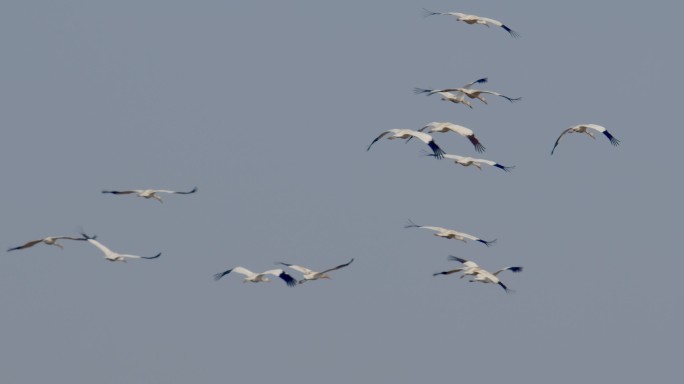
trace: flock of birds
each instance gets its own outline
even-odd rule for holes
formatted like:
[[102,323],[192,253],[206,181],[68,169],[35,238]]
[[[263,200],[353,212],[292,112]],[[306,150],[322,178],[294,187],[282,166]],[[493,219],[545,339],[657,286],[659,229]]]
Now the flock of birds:
[[[417,130],[405,129],[389,129],[379,134],[368,146],[367,150],[384,137],[390,140],[401,139],[407,142],[415,138],[428,145],[432,153],[425,151],[426,155],[441,159],[445,158],[463,166],[473,166],[479,169],[485,164],[509,172],[515,166],[506,166],[491,160],[448,154],[437,144],[431,134],[436,133],[455,133],[469,140],[476,152],[481,153],[486,150],[470,128],[448,122],[432,122]],[[281,278],[290,288],[308,281],[331,278],[327,273],[350,266],[354,259],[348,262],[319,272],[305,267],[283,262],[275,263],[300,273],[302,277],[298,280],[281,268],[277,268],[258,273],[241,266],[237,266],[214,275],[214,279],[218,280],[232,273],[243,275],[243,282],[270,282],[269,275]],[[414,93],[429,96],[438,94],[442,100],[457,104],[462,104],[472,109],[471,100],[478,100],[487,105],[484,95],[494,95],[505,99],[512,103],[520,101],[521,97],[511,97],[492,91],[473,89],[474,85],[488,83],[488,78],[481,78],[459,87],[440,89],[431,89],[415,88]],[[140,256],[115,252],[96,240],[97,236],[81,233],[81,237],[67,236],[51,236],[29,241],[22,245],[10,248],[8,252],[30,248],[41,243],[63,248],[59,240],[86,241],[101,251],[106,260],[125,262],[129,259],[155,259],[160,257],[161,253],[151,256]],[[435,273],[434,276],[454,274],[460,272],[462,277],[471,276],[469,281],[496,284],[503,288],[507,293],[511,290],[497,277],[503,271],[522,272],[523,266],[512,266],[490,272],[472,261],[456,256],[450,255],[447,260],[461,262],[462,267]],[[470,240],[489,246],[495,243],[497,239],[485,240],[470,234],[440,227],[418,225],[410,220],[404,228],[416,228],[434,231],[434,236],[466,242]],[[519,37],[519,34],[498,20],[455,12],[434,12],[425,10],[424,16],[444,15],[453,17],[469,25],[499,26],[513,37]],[[569,133],[584,133],[595,139],[593,131],[605,135],[614,146],[620,143],[605,127],[595,124],[580,124],[565,129],[557,139],[551,151],[552,156],[562,138]],[[160,194],[193,194],[197,192],[196,187],[189,191],[178,191],[154,189],[134,190],[103,190],[102,194],[133,195],[147,199],[154,199],[163,204]]]
[[[491,160],[477,158],[446,153],[434,140],[432,133],[454,133],[468,139],[478,153],[484,152],[486,148],[480,142],[473,131],[466,127],[448,122],[432,122],[417,130],[407,129],[389,129],[380,133],[367,148],[368,151],[377,142],[384,137],[390,140],[401,139],[407,142],[415,138],[428,145],[431,151],[425,153],[438,159],[448,159],[463,166],[473,166],[481,170],[483,164],[495,167],[507,172],[511,171],[515,166],[507,166]],[[512,103],[522,100],[522,97],[511,97],[495,91],[477,89],[473,87],[489,82],[487,78],[481,78],[458,87],[437,89],[414,88],[414,94],[430,96],[437,94],[443,101],[465,105],[472,110],[474,100],[489,104],[483,95],[491,95],[500,97]],[[516,273],[524,269],[520,266],[513,266],[500,269],[492,273],[484,269],[474,262],[457,256],[450,255],[447,260],[461,262],[462,267],[436,273],[432,276],[447,275],[460,272],[462,278],[466,276],[473,276],[469,281],[496,284],[503,288],[507,293],[511,290],[497,277],[501,272],[508,271]],[[506,25],[495,19],[455,12],[435,12],[424,9],[424,17],[441,15],[454,17],[458,21],[471,25],[479,25],[500,27],[513,37],[518,38],[519,34]],[[496,239],[488,241],[466,233],[441,227],[417,225],[410,220],[404,228],[419,228],[434,231],[435,236],[447,239],[454,239],[464,241],[471,240],[489,246],[495,243]],[[579,124],[566,129],[560,134],[551,151],[552,156],[562,138],[569,133],[584,133],[595,139],[593,131],[604,134],[614,146],[620,143],[605,127],[595,124]]]

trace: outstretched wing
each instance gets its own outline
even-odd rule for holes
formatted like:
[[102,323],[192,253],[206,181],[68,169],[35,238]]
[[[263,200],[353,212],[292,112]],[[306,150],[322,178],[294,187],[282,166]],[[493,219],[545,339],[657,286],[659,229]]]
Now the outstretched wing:
[[462,271],[465,268],[458,268],[452,270],[433,273],[433,276],[443,275],[447,275]]
[[218,273],[214,275],[214,280],[218,280],[222,278],[222,277],[231,273],[231,272],[235,272],[243,275],[249,277],[253,276],[256,274],[251,271],[243,267],[238,266],[223,272]]
[[516,32],[501,22],[497,20],[489,18],[483,17],[480,18],[490,24],[491,24],[502,28],[508,32],[512,37],[517,38],[521,36]]
[[135,190],[117,191],[113,191],[103,190],[102,193],[117,194],[115,195],[123,194],[127,194],[136,193],[139,191]]
[[472,261],[468,260],[458,257],[451,255],[448,258],[448,260],[460,262],[468,267],[475,268],[479,268],[479,265]]
[[43,241],[43,239],[39,239],[37,240],[29,241],[23,245],[11,248],[10,248],[6,251],[8,252],[15,250],[18,250],[28,248]]
[[311,274],[316,272],[307,268],[300,266],[286,263],[282,262],[278,262],[275,264],[278,264],[286,266],[303,274]]
[[393,133],[395,131],[389,130],[383,131],[380,135],[375,138],[367,148],[367,151],[369,151],[373,144],[389,133]]
[[481,78],[474,81],[464,85],[460,88],[464,88],[467,89],[474,85],[475,84],[482,83],[486,83],[488,82],[488,78]]
[[180,194],[191,194],[197,192],[197,187],[195,187],[190,191],[185,192],[181,191],[162,190],[155,190],[156,193],[161,193]]
[[564,130],[557,139],[552,149],[551,154],[552,156],[561,139],[564,135],[572,131],[576,127],[571,127]]
[[585,124],[586,127],[597,131],[604,134],[610,141],[612,145],[616,146],[619,145],[620,141],[614,137],[608,131],[605,127],[595,124]]
[[322,271],[321,274],[325,274],[325,273],[340,269],[346,267],[351,264],[354,260],[354,258],[353,257],[350,261],[344,264],[339,265],[335,267]]
[[505,166],[490,160],[482,159],[474,159],[475,162],[483,163],[492,166],[499,168],[505,171],[506,172],[510,172],[516,166]]
[[511,102],[511,103],[522,100],[522,97],[512,98],[504,95],[497,92],[489,91],[478,91],[481,93],[490,94],[504,98]]
[[513,267],[509,267],[498,270],[492,274],[495,276],[496,276],[501,272],[509,270],[515,273],[521,272],[523,269],[523,267],[519,266],[511,266]]

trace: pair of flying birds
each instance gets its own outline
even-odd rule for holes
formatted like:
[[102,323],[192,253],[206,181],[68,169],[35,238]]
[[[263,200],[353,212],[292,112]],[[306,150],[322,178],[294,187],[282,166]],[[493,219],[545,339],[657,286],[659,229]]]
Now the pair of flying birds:
[[319,272],[297,265],[280,262],[276,263],[290,268],[303,274],[303,278],[298,281],[282,269],[274,269],[259,273],[253,272],[243,267],[239,266],[214,275],[214,279],[217,281],[223,277],[233,272],[244,275],[243,283],[248,282],[252,282],[256,283],[261,282],[268,282],[271,280],[265,275],[271,275],[276,276],[283,280],[289,287],[293,287],[297,285],[297,283],[301,284],[307,281],[322,279],[330,279],[330,277],[327,273],[349,266],[354,260],[353,257],[349,262]]

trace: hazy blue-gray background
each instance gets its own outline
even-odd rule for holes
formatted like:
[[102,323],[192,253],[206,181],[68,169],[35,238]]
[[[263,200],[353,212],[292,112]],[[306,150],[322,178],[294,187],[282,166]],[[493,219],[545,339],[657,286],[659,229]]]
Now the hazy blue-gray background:
[[[581,380],[638,383],[677,378],[680,374],[684,289],[680,283],[683,176],[680,167],[682,66],[680,4],[668,1],[635,2],[455,1],[5,1],[0,4],[1,203],[0,243],[9,248],[46,235],[76,235],[81,228],[118,252],[148,255],[164,252],[160,260],[110,264],[91,244],[66,242],[64,251],[43,245],[2,255],[0,270],[0,378],[3,382],[144,383],[322,381],[327,383],[481,381],[576,383]],[[517,167],[509,175],[493,167],[479,170],[420,156],[424,144],[382,140],[369,153],[364,149],[377,134],[389,128],[418,128],[431,121],[449,121],[472,128],[488,150],[482,157]],[[356,262],[331,278],[290,289],[280,282],[242,285],[240,275],[213,282],[212,274],[239,265],[258,271],[282,261],[323,269],[355,258]],[[491,81],[481,87],[524,99],[516,105],[490,95],[488,106],[476,101],[474,110],[411,93],[413,88],[455,87],[485,75]],[[524,273],[500,275],[515,294],[507,295],[498,287],[430,274],[458,265],[445,259],[450,254],[472,259],[489,269],[522,264]],[[500,19],[523,36],[516,40],[500,29],[465,25],[445,16],[422,18],[422,9],[457,11]],[[498,241],[493,247],[436,238],[428,230],[402,229],[409,218],[420,224],[449,227]],[[131,196],[102,195],[101,189],[158,188],[186,190],[198,185],[198,194],[166,196],[164,204]],[[623,144],[614,148],[604,136],[567,135],[551,158],[550,150],[561,130],[581,122],[605,125]],[[471,144],[459,136],[442,134],[434,138],[448,153],[475,155]]]

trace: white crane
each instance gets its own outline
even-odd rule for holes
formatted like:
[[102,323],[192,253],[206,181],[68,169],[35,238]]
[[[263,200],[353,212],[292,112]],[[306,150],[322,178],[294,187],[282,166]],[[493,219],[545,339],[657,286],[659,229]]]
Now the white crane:
[[241,266],[238,266],[214,275],[214,279],[218,281],[220,279],[224,276],[233,272],[244,275],[243,283],[250,282],[256,283],[263,282],[270,282],[270,279],[264,275],[271,275],[276,276],[283,280],[290,287],[296,286],[296,280],[291,276],[281,269],[274,269],[259,273],[253,272]]
[[593,139],[596,139],[593,133],[588,130],[594,130],[600,133],[602,133],[610,140],[611,144],[615,146],[619,145],[620,141],[614,137],[609,133],[605,127],[595,124],[579,124],[566,129],[560,135],[556,141],[553,148],[552,147],[551,155],[553,155],[554,151],[558,145],[562,137],[568,133],[585,133]]
[[[456,94],[452,93],[453,89],[425,89],[417,87],[413,89],[415,94],[425,94],[426,96],[430,96],[434,94],[438,94],[443,97],[440,99],[444,101],[449,101],[453,103],[460,103],[465,105],[472,109],[472,105],[464,98],[464,93]],[[481,78],[464,85],[457,89],[469,89],[472,85],[480,83],[486,83],[488,80],[488,78]]]
[[372,141],[371,144],[367,147],[367,151],[369,151],[372,145],[386,135],[391,134],[391,135],[387,137],[389,140],[398,139],[406,139],[410,138],[415,137],[427,144],[432,150],[435,157],[439,159],[442,157],[445,152],[436,144],[431,135],[418,131],[407,129],[391,129],[383,132]]
[[[453,132],[458,134],[468,139],[472,143],[474,147],[477,152],[484,152],[486,148],[481,144],[479,140],[471,129],[462,126],[447,122],[431,122],[418,130],[418,132],[422,132],[426,130],[431,133],[438,132],[438,133]],[[442,158],[444,154],[443,152]]]
[[53,245],[63,249],[63,246],[56,241],[64,239],[69,240],[77,240],[84,241],[88,239],[84,238],[78,238],[67,236],[49,236],[41,239],[33,240],[26,243],[20,246],[14,247],[7,250],[8,252],[18,250],[29,248],[39,243],[43,243],[47,245]]
[[99,249],[105,255],[105,259],[109,261],[115,262],[117,261],[126,262],[126,259],[155,259],[161,256],[161,253],[156,254],[158,255],[148,257],[126,254],[122,254],[114,252],[96,240],[95,241],[96,236],[89,236],[82,232],[83,237],[90,243]]
[[522,100],[522,97],[512,98],[504,95],[497,92],[482,90],[463,88],[456,88],[452,89],[447,89],[442,91],[451,92],[459,92],[459,94],[463,94],[467,96],[472,99],[477,99],[481,101],[485,104],[488,104],[485,98],[480,94],[489,94],[501,97],[506,99],[511,103]]
[[455,94],[446,89],[442,90],[438,89],[430,89],[414,88],[414,94],[425,94],[428,96],[435,94],[439,94],[442,101],[447,101],[458,104],[463,104],[467,106],[471,109],[473,108],[470,102],[466,100],[463,93]]
[[472,235],[466,233],[460,232],[454,230],[441,227],[429,226],[424,226],[418,225],[413,222],[409,218],[409,224],[405,225],[404,228],[418,228],[431,230],[437,232],[432,235],[439,237],[450,239],[454,239],[462,241],[467,243],[467,240],[471,240],[479,242],[487,246],[490,246],[496,242],[496,239],[489,241],[484,240]]
[[197,192],[197,187],[195,187],[190,191],[185,192],[181,191],[162,190],[156,189],[134,190],[113,191],[103,190],[102,193],[105,193],[119,195],[131,194],[135,193],[137,196],[142,197],[146,199],[153,198],[163,204],[162,198],[157,195],[158,193],[179,194],[191,194]]
[[493,273],[490,272],[482,268],[474,262],[458,257],[450,255],[448,259],[454,261],[458,261],[464,264],[466,268],[459,268],[442,272],[434,273],[433,276],[451,274],[457,272],[463,272],[462,278],[466,275],[471,275],[475,277],[468,282],[477,282],[497,284],[503,288],[507,292],[512,291],[504,285],[498,277],[499,273],[510,270],[515,273],[521,272],[524,267],[518,266],[507,267],[500,269]]
[[488,27],[492,25],[503,28],[506,31],[513,37],[515,38],[519,37],[519,34],[501,22],[497,20],[489,18],[461,13],[455,12],[433,12],[423,8],[425,17],[436,15],[443,15],[456,17],[456,20],[464,22],[470,25],[475,24],[484,25]]
[[[485,164],[499,168],[506,172],[510,172],[516,166],[505,166],[490,160],[467,157],[450,154],[444,154],[443,158],[454,160],[454,163],[459,164],[465,167],[470,166],[476,167],[481,170],[481,164]],[[435,156],[432,154],[428,153],[425,151],[426,156]]]
[[332,268],[327,269],[323,271],[319,272],[300,266],[282,262],[276,262],[278,264],[286,266],[303,274],[303,279],[299,280],[299,284],[312,280],[325,279],[330,279],[330,276],[326,274],[328,273],[348,266],[354,261],[353,257],[349,262],[337,266]]

